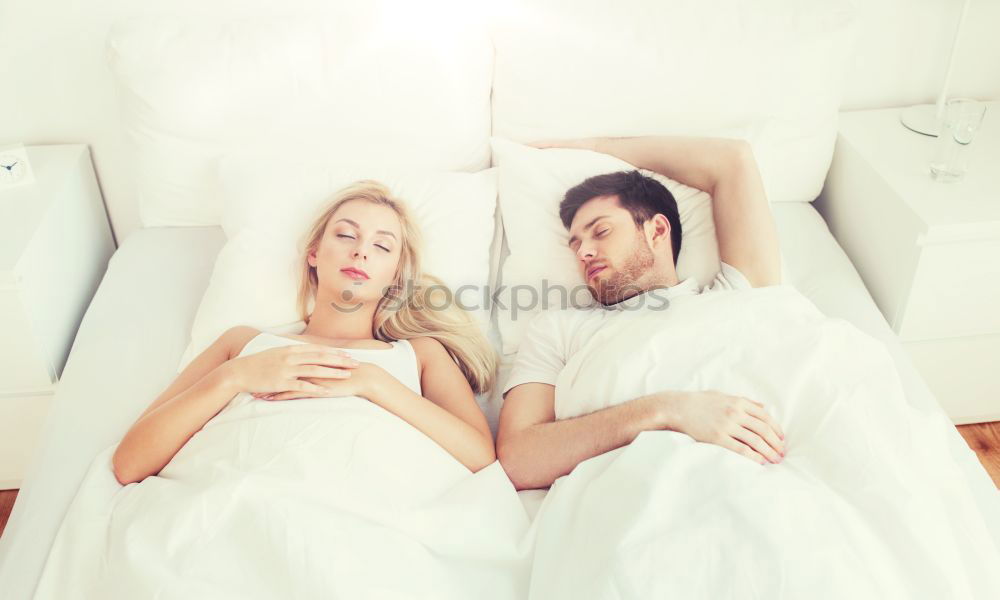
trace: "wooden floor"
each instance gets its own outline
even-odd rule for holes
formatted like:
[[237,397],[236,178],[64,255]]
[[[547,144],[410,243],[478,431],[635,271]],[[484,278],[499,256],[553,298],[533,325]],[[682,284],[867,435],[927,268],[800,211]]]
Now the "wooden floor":
[[18,490],[5,490],[0,492],[0,534],[1,534],[6,525],[8,519],[14,504]]
[[1000,421],[986,423],[958,426],[958,430],[969,445],[976,453],[980,461],[989,473],[997,487],[1000,488]]
[[[1000,421],[988,423],[958,426],[958,430],[969,445],[976,453],[996,485],[1000,489]],[[6,524],[16,498],[18,490],[0,491],[0,535]]]

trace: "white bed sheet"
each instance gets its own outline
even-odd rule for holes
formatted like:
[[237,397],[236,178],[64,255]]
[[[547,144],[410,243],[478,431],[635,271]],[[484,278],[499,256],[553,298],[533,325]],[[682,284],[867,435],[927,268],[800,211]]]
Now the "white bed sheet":
[[[144,229],[128,237],[112,258],[107,273],[81,325],[41,437],[40,448],[29,468],[0,544],[0,599],[30,598],[59,525],[93,456],[116,440],[175,375],[176,364],[187,343],[190,325],[211,273],[214,258],[226,239],[217,227]],[[827,314],[848,319],[867,332],[885,341],[897,362],[912,404],[942,410],[904,355],[903,350],[875,306],[854,269],[813,207],[807,203],[776,204],[774,209],[788,269],[794,284]],[[994,539],[1000,546],[1000,493],[957,431],[952,429],[952,455],[970,479]],[[531,515],[544,500],[544,491],[533,490],[520,493]],[[500,383],[506,378],[513,356],[505,356],[501,366]]]

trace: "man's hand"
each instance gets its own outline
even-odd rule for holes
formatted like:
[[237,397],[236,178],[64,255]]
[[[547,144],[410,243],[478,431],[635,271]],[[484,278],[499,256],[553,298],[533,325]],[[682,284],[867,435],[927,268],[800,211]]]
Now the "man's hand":
[[698,441],[716,444],[745,456],[761,464],[769,460],[773,463],[780,463],[785,453],[784,434],[779,425],[763,408],[762,403],[742,397],[733,396],[713,391],[698,392],[666,392],[660,395],[670,406],[672,429],[685,433]]

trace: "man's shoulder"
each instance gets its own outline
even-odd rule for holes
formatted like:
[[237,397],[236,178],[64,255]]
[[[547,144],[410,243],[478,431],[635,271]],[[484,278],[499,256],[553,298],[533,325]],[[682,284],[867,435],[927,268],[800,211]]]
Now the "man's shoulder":
[[584,306],[580,307],[563,307],[544,310],[533,317],[532,324],[542,326],[558,326],[572,324],[577,322],[584,321],[600,316],[603,312],[601,308],[594,306]]
[[754,288],[745,275],[735,267],[724,262],[720,262],[720,269],[711,282],[702,288],[701,293],[725,290],[746,290]]
[[561,307],[542,311],[535,315],[528,325],[528,336],[537,339],[546,339],[559,346],[566,348],[573,344],[572,340],[592,332],[602,321],[599,308],[581,307]]

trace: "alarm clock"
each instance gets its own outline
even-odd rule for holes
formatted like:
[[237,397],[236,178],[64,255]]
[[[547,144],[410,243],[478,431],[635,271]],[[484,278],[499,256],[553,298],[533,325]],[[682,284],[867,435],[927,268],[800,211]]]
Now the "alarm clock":
[[23,144],[17,144],[12,146],[0,147],[0,190],[33,183],[35,179],[28,156],[27,151]]

